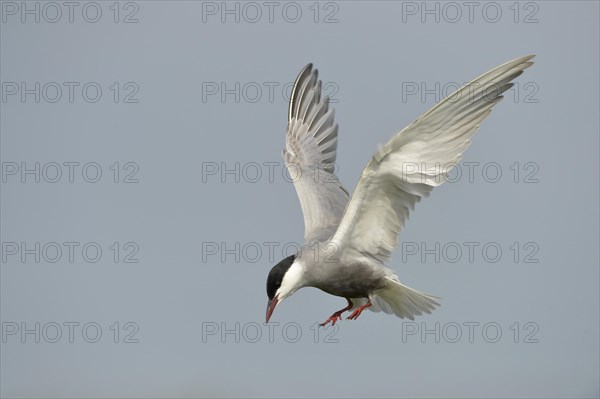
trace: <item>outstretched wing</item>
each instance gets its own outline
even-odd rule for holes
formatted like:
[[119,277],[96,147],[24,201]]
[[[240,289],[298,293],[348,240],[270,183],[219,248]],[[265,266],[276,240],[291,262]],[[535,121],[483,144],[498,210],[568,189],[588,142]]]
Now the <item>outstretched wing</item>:
[[506,63],[477,78],[445,99],[394,136],[373,156],[364,171],[333,240],[342,248],[352,249],[383,262],[387,260],[396,246],[398,236],[416,202],[427,196],[434,187],[444,182],[448,172],[460,161],[462,152],[470,145],[470,139],[481,123],[490,113],[492,107],[502,99],[502,93],[513,85],[512,81],[533,63],[529,61],[535,56],[529,55]]
[[336,231],[349,199],[348,193],[341,185],[335,173],[338,125],[334,123],[334,110],[329,107],[329,97],[321,98],[321,82],[318,78],[318,71],[308,64],[299,74],[293,87],[289,107],[286,137],[286,147],[283,152],[283,157],[299,198],[304,217],[306,242],[328,238]]

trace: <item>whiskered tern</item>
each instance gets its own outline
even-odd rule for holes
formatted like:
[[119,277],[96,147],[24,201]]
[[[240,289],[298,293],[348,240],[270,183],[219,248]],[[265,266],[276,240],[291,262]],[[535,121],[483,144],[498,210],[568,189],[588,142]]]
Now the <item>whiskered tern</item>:
[[480,124],[490,113],[493,106],[503,98],[502,93],[512,87],[511,81],[533,64],[530,55],[503,64],[477,78],[446,98],[395,135],[375,153],[365,168],[352,196],[344,189],[335,175],[338,129],[328,97],[321,98],[321,81],[310,63],[300,71],[293,87],[288,113],[288,123],[283,158],[291,175],[295,177],[294,184],[302,209],[305,227],[304,244],[299,252],[282,260],[270,270],[267,280],[268,304],[265,318],[268,323],[276,306],[302,287],[316,287],[329,294],[346,298],[348,305],[330,316],[322,325],[335,324],[344,312],[354,310],[347,319],[356,319],[364,309],[392,314],[413,320],[415,316],[434,311],[440,298],[410,288],[402,284],[396,274],[385,266],[397,244],[398,235],[414,206],[434,188],[444,182],[448,172],[458,163]]

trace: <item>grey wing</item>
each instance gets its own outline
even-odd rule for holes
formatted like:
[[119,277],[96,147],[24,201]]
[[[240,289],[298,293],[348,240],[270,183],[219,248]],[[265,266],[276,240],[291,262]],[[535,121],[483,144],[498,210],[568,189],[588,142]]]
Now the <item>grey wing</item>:
[[417,202],[428,195],[434,187],[444,182],[449,170],[459,162],[462,153],[470,144],[470,139],[481,123],[490,113],[492,107],[502,99],[502,93],[512,86],[511,82],[533,63],[529,61],[534,56],[527,56],[506,63],[477,78],[428,111],[389,140],[373,157],[365,168],[339,227],[332,240],[341,248],[374,258],[382,262],[388,260],[397,243],[399,233]]
[[296,190],[302,209],[305,227],[305,242],[330,238],[338,227],[349,199],[348,193],[340,183],[335,173],[335,165],[337,150],[338,125],[334,123],[334,110],[329,107],[329,97],[321,98],[321,82],[318,78],[318,71],[308,64],[299,74],[293,87],[289,107],[286,137],[286,147],[283,152],[283,157]]

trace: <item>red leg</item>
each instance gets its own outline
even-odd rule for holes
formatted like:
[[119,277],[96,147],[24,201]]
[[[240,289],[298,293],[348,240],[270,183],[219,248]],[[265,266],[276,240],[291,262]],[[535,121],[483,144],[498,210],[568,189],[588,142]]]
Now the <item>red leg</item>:
[[372,306],[370,299],[367,303],[359,307],[353,311],[353,312],[347,319],[353,320],[357,319],[365,308]]
[[325,326],[330,322],[332,322],[332,327],[337,321],[342,319],[341,315],[346,311],[350,310],[353,306],[353,304],[350,299],[346,298],[348,302],[348,306],[347,307],[336,312],[331,316],[323,323],[319,325],[323,327]]

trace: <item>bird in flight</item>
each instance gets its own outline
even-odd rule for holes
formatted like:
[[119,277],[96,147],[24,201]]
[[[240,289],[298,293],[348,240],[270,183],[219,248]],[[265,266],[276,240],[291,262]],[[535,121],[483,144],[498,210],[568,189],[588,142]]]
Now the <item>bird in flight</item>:
[[391,314],[413,320],[416,315],[428,314],[437,307],[439,298],[404,286],[393,271],[385,266],[397,244],[398,235],[414,206],[434,188],[444,182],[448,172],[458,163],[482,121],[490,114],[492,107],[502,99],[502,93],[513,86],[512,80],[533,64],[531,54],[503,64],[475,79],[443,100],[395,135],[373,155],[365,168],[352,196],[343,188],[335,174],[338,129],[328,97],[321,98],[321,81],[310,63],[302,69],[294,84],[289,105],[285,148],[282,155],[293,181],[303,213],[305,229],[304,244],[298,253],[282,260],[270,270],[267,280],[268,303],[265,317],[268,323],[276,306],[302,287],[315,287],[332,295],[346,298],[348,305],[330,316],[322,325],[335,324],[346,311],[354,310],[347,319],[356,319],[364,309]]

